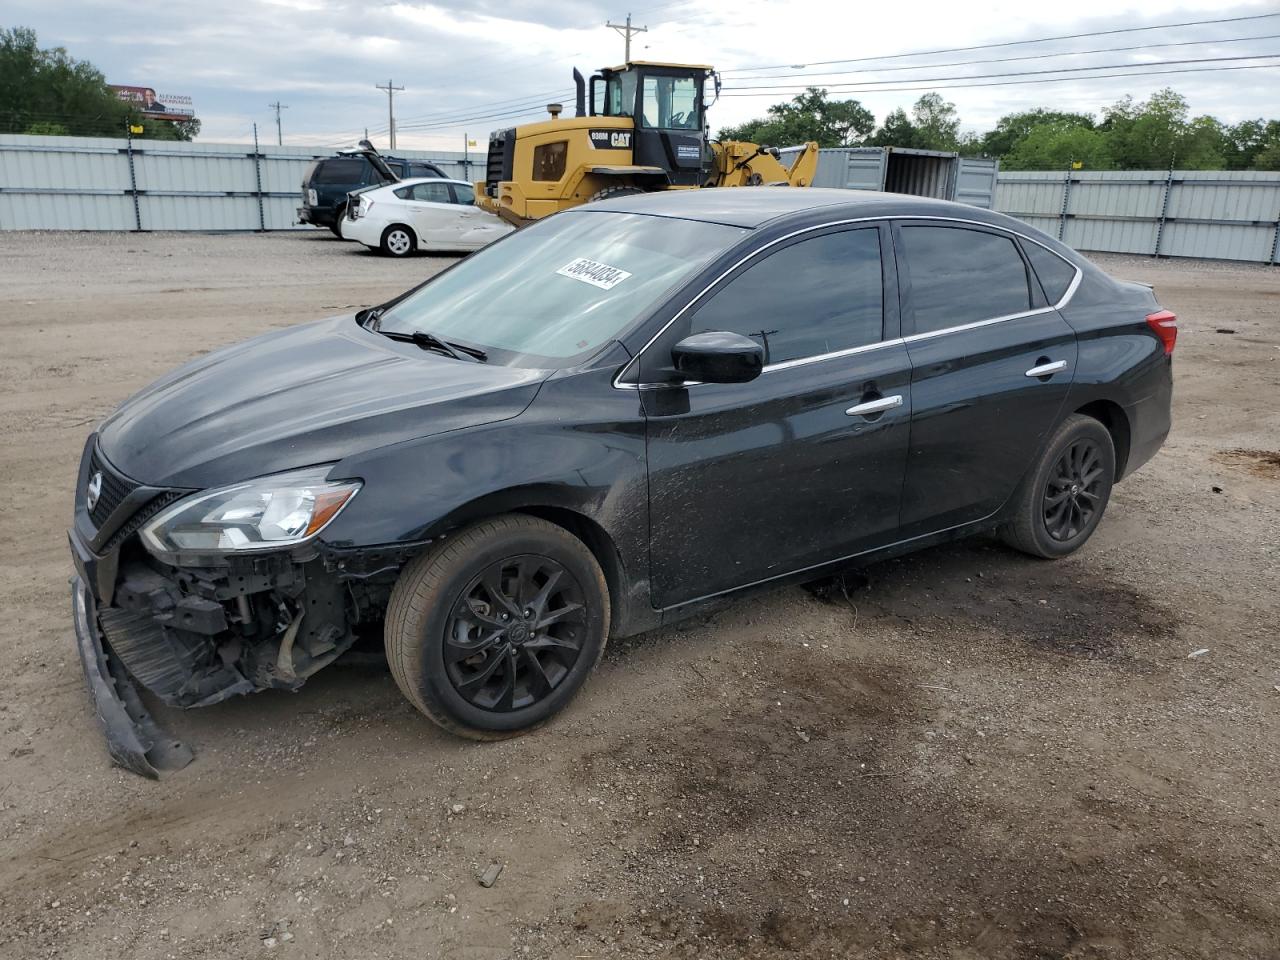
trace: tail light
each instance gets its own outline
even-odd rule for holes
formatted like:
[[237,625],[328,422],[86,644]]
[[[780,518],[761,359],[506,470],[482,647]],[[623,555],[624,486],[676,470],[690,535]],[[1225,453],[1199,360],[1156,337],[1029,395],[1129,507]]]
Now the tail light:
[[1175,346],[1177,335],[1177,316],[1172,312],[1164,310],[1147,315],[1146,322],[1161,340],[1166,355],[1171,355]]

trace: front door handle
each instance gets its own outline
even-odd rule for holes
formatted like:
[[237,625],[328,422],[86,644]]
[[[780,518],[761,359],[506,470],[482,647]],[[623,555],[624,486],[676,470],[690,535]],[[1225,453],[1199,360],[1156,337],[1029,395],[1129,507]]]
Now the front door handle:
[[893,395],[864,402],[848,408],[845,412],[847,416],[871,416],[901,406],[903,402],[902,395]]
[[1068,361],[1062,360],[1039,364],[1029,369],[1025,372],[1025,376],[1029,378],[1037,378],[1050,376],[1065,369]]

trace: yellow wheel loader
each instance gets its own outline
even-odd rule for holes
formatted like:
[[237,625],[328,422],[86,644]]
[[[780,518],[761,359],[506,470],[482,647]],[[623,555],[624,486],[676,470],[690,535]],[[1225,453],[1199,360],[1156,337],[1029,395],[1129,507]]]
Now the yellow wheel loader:
[[778,149],[746,142],[709,140],[705,123],[704,88],[710,80],[718,96],[720,79],[709,66],[633,61],[592,75],[589,84],[575,68],[576,112],[573,118],[560,119],[561,104],[548,104],[549,120],[493,132],[488,147],[485,181],[475,183],[477,204],[518,226],[561,210],[607,197],[658,190],[767,185],[810,186],[818,164],[818,144],[805,143],[788,166],[783,166]]

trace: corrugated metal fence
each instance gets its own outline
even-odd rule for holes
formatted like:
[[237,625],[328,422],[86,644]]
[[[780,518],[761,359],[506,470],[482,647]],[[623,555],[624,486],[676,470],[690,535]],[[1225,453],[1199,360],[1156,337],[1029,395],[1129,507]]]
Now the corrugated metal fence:
[[[294,228],[303,172],[313,159],[334,155],[332,150],[261,145],[196,143],[115,139],[0,135],[0,229],[137,230],[274,230]],[[470,180],[467,166],[478,175],[485,157],[474,155],[466,166],[461,152],[396,151],[396,156],[435,161],[448,175]]]
[[[275,230],[293,228],[306,164],[333,151],[309,148],[105,139],[0,135],[0,229],[139,230]],[[995,209],[1019,218],[1081,250],[1252,261],[1276,264],[1280,256],[1280,173],[1252,171],[1129,171],[999,172]],[[462,152],[397,151],[397,156],[436,161],[449,175],[468,180],[481,174],[485,157],[477,153],[464,165]]]
[[1000,172],[995,209],[1020,219],[1077,249],[1162,256],[1238,260],[1276,264],[1280,258],[1280,172],[1242,171],[1171,171]]

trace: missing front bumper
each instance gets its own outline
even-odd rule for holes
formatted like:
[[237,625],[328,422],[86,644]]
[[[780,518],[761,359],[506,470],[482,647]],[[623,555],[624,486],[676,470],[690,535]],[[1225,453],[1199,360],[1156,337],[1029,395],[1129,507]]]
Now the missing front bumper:
[[72,607],[78,650],[98,719],[106,737],[109,753],[113,762],[128,770],[153,779],[159,779],[184,767],[195,757],[191,748],[162,729],[148,711],[123,666],[104,642],[98,627],[95,603],[81,576],[71,577]]

